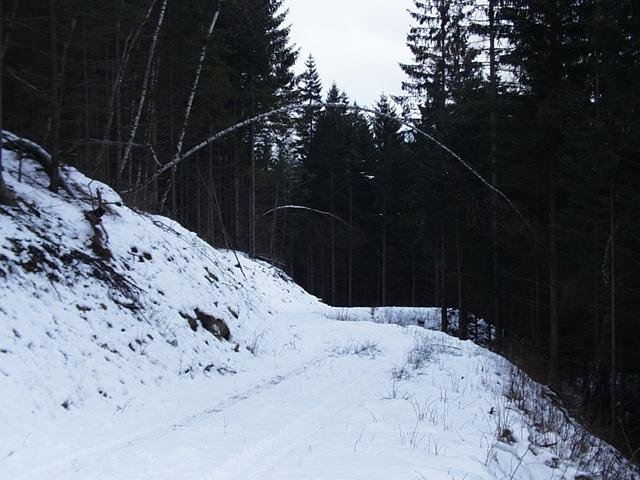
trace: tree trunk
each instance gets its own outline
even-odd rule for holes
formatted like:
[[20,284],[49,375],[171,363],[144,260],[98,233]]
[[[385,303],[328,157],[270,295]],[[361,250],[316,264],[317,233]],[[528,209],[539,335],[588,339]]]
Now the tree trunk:
[[308,287],[311,292],[314,292],[315,282],[314,256],[314,236],[313,227],[309,226],[307,230],[308,232],[308,259],[307,263],[308,275]]
[[[353,306],[353,248],[351,239],[349,239],[348,256],[348,300],[347,304],[349,307]],[[350,185],[349,194],[349,226],[352,227],[353,217],[353,190]]]
[[447,333],[449,329],[448,312],[446,297],[446,257],[445,234],[445,221],[442,217],[440,228],[440,275],[439,273],[440,281],[440,292],[441,324],[441,328],[443,332]]
[[[220,11],[220,4],[219,0],[214,0],[214,12],[201,48],[196,69],[185,108],[182,126],[180,131],[176,148],[176,152],[173,159],[174,162],[179,162],[182,154],[183,146],[191,114],[193,104],[197,90],[208,47],[208,44],[218,19]],[[171,189],[172,201],[172,210],[175,216],[176,208],[175,194],[176,188],[175,181],[177,165],[171,169],[170,181],[167,188]],[[169,194],[168,190],[162,197],[161,211],[164,207],[165,201]],[[255,242],[250,243],[253,247],[250,251],[251,255],[255,257]],[[250,232],[254,235],[255,220],[252,220]],[[253,128],[252,126],[252,170],[253,168]],[[251,180],[255,179],[254,173]],[[252,200],[252,206],[254,206],[254,200]],[[171,55],[171,50],[169,47],[169,52]],[[170,111],[170,118],[172,116]]]
[[196,69],[185,108],[185,111],[176,149],[175,160],[181,156],[184,142],[193,104],[197,90],[208,47],[208,44],[218,19],[220,11],[220,0],[213,0],[213,14],[204,40],[200,52]]
[[[167,29],[168,33],[167,60],[167,80],[168,84],[167,88],[168,126],[169,145],[176,145],[175,141],[174,122],[174,79],[173,75],[174,57],[173,51],[174,35],[174,16],[171,4],[167,11],[167,17],[168,25]],[[176,220],[178,216],[177,181],[176,169],[172,168],[170,174],[169,182],[170,194],[170,215]],[[209,164],[211,161],[211,149],[209,149]],[[161,204],[161,208],[165,207]]]
[[616,331],[616,260],[615,256],[616,252],[616,230],[615,207],[615,191],[612,174],[610,182],[610,274],[610,303],[611,329],[610,346],[611,350],[610,383],[610,426],[613,432],[616,427],[617,378],[617,364]]
[[411,303],[414,308],[416,305],[416,285],[417,281],[416,260],[416,245],[415,238],[416,237],[412,236],[412,265],[411,298]]
[[[208,223],[209,221],[208,236],[209,241],[212,245],[216,244],[215,212],[213,202],[209,202],[209,216]],[[211,185],[211,187],[215,192],[215,179],[213,173],[213,164],[214,162],[213,149],[211,146],[208,150],[209,154],[208,169],[208,185]]]
[[250,191],[249,214],[249,253],[251,257],[256,257],[256,235],[255,231],[256,225],[256,171],[255,144],[255,127],[252,123],[251,129],[250,152]]
[[[330,263],[331,261],[330,270],[331,279],[330,286],[331,292],[330,290],[331,305],[336,306],[336,257],[335,252],[336,248],[335,233],[335,222],[333,218],[331,218],[331,252]],[[331,199],[331,213],[335,216],[335,196],[334,173],[331,171],[331,193],[330,191]]]
[[535,238],[534,272],[534,290],[535,324],[534,342],[538,346],[542,345],[541,326],[541,317],[540,278],[540,267],[538,259],[539,251],[539,242],[537,232]]
[[276,186],[274,196],[274,209],[272,217],[272,221],[270,238],[269,247],[269,255],[273,257],[274,256],[276,239],[277,221],[277,210],[279,199],[280,180],[276,177]]
[[234,149],[234,242],[233,249],[240,249],[240,182],[238,146],[236,145]]
[[386,207],[386,192],[383,192],[383,199],[382,222],[382,248],[381,271],[381,306],[386,306],[387,300],[386,301],[387,293],[387,242]]
[[558,267],[557,230],[557,210],[555,161],[551,159],[550,164],[549,216],[549,268],[550,310],[550,342],[549,346],[550,362],[550,378],[552,383],[558,383],[559,367],[559,300]]
[[[116,116],[117,128],[117,139],[119,143],[122,142],[122,137],[121,96],[120,87],[134,46],[140,33],[150,16],[157,0],[152,0],[144,18],[137,28],[136,31],[128,36],[125,42],[122,56],[120,56],[120,8],[117,9],[116,36],[116,50],[115,63],[118,65],[112,87],[108,93],[107,116],[102,136],[103,140],[109,139],[114,116]],[[115,175],[115,184],[119,187],[121,183],[122,175],[124,168],[122,161],[122,150],[118,147],[117,152]],[[104,158],[107,154],[107,144],[104,144],[98,154],[97,161],[98,167],[104,160]]]
[[468,319],[466,310],[463,301],[463,274],[462,243],[459,224],[457,225],[456,234],[456,255],[457,263],[456,261],[457,281],[458,305],[458,324],[459,322],[458,335],[459,339],[463,340],[467,340],[468,336]]
[[58,192],[60,186],[59,169],[59,141],[60,107],[58,84],[58,77],[57,32],[56,0],[50,0],[49,4],[50,12],[50,65],[50,95],[51,111],[49,120],[50,136],[49,149],[50,156],[49,177],[50,179],[49,190],[54,193]]
[[[88,43],[86,35],[86,26],[84,20],[81,25],[82,31],[82,59],[83,81],[83,105],[84,135],[85,139],[89,139],[91,137],[90,126],[90,111],[89,88],[88,65],[87,45]],[[85,146],[83,164],[86,166],[90,156],[90,147],[88,143]]]
[[434,307],[440,304],[440,286],[441,286],[439,274],[440,270],[439,250],[438,246],[433,249],[433,285],[433,305]]
[[[489,0],[489,73],[490,95],[490,152],[491,182],[494,187],[498,187],[497,130],[497,61],[495,44],[496,44],[495,8],[496,0]],[[492,232],[492,271],[493,293],[493,323],[496,329],[496,343],[499,348],[503,329],[500,313],[499,278],[498,233],[497,220],[498,210],[498,200],[497,195],[493,194],[491,222]]]
[[156,47],[158,42],[168,0],[164,0],[162,5],[154,31],[148,54],[147,63],[144,76],[139,100],[131,129],[120,169],[121,173],[129,161],[134,141],[137,133],[149,88],[149,83],[152,70]]
[[[0,204],[5,205],[14,205],[14,199],[6,186],[3,177],[3,156],[1,136],[3,125],[2,121],[3,117],[2,105],[3,103],[2,89],[3,59],[7,46],[3,44],[4,38],[2,30],[2,21],[0,21]],[[0,13],[2,10],[2,0],[0,0]]]

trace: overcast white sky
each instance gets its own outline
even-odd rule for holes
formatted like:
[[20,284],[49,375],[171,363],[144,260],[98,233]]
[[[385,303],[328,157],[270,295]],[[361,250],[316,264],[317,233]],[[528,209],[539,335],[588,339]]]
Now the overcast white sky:
[[291,24],[291,40],[301,49],[296,73],[304,71],[304,62],[310,53],[315,57],[325,92],[334,80],[342,91],[346,91],[350,99],[362,105],[373,106],[382,92],[390,95],[401,93],[401,82],[405,78],[397,63],[410,61],[411,56],[406,44],[406,37],[410,24],[410,18],[407,9],[413,6],[412,0],[285,0],[285,7],[290,9],[286,22]]

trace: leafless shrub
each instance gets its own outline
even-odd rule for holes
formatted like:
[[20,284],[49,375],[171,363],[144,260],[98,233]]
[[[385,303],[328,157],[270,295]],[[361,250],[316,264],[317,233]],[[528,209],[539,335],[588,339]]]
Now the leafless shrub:
[[391,367],[390,372],[392,379],[398,381],[407,379],[411,377],[411,373],[408,362],[405,358],[403,361]]
[[370,340],[366,340],[360,343],[354,342],[350,342],[345,345],[334,348],[332,352],[333,354],[338,356],[355,355],[362,357],[366,357],[375,358],[378,354],[382,353],[382,350],[377,343]]
[[489,412],[489,423],[496,435],[496,439],[505,443],[515,443],[516,440],[513,434],[514,413],[507,401],[502,396],[496,396]]
[[432,358],[434,350],[432,344],[426,336],[416,335],[412,346],[407,355],[407,362],[414,370],[418,370],[421,368]]
[[385,398],[389,400],[393,400],[397,399],[398,395],[398,384],[397,379],[393,378],[392,379],[390,383],[386,388],[386,394]]
[[417,448],[421,444],[425,437],[426,436],[418,431],[418,421],[412,428],[404,432],[400,426],[399,427],[400,441],[401,445],[408,445],[412,450]]
[[341,309],[336,309],[335,314],[335,319],[339,321],[345,321],[343,322],[351,321],[355,321],[356,319],[354,315],[352,314],[348,308],[339,308]]
[[429,413],[430,409],[430,403],[429,398],[423,402],[418,402],[413,396],[409,400],[414,412],[416,416],[416,421],[424,421],[427,417]]
[[441,444],[439,439],[430,435],[429,435],[426,448],[427,453],[434,456],[437,456],[446,454],[446,448]]

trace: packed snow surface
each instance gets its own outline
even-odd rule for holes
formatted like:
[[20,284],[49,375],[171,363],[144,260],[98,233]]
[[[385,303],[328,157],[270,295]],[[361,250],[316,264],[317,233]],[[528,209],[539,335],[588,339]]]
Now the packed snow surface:
[[[0,480],[179,479],[427,479],[432,480],[551,479],[595,478],[606,469],[618,472],[626,466],[614,449],[584,432],[567,414],[553,405],[551,393],[522,374],[504,359],[476,345],[411,323],[435,326],[435,309],[332,309],[305,292],[281,271],[238,253],[214,249],[170,219],[129,210],[112,190],[67,167],[62,173],[66,187],[59,196],[47,192],[48,179],[40,164],[5,150],[5,180],[19,198],[19,207],[0,210]],[[86,216],[97,208],[98,190],[106,208],[97,226],[108,255],[95,248],[96,230]],[[204,329],[199,314],[226,322],[232,333],[228,341]],[[637,478],[629,469],[626,478]]]

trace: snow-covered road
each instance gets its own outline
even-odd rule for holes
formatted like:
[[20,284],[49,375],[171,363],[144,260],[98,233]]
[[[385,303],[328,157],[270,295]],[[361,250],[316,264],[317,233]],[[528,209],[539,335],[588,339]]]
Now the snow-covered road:
[[[298,342],[276,354],[260,354],[250,368],[232,375],[216,375],[207,381],[186,381],[175,388],[163,387],[117,411],[79,412],[67,419],[42,425],[0,461],[0,478],[32,480],[200,479],[204,480],[297,479],[470,479],[520,478],[524,479],[557,478],[576,469],[567,463],[561,470],[544,464],[555,456],[549,451],[532,451],[527,424],[497,391],[501,390],[501,360],[480,348],[433,331],[364,322],[335,322],[318,315],[290,326]],[[517,442],[511,444],[497,440],[498,409],[508,420]],[[411,353],[427,345],[423,361],[412,364]]]

